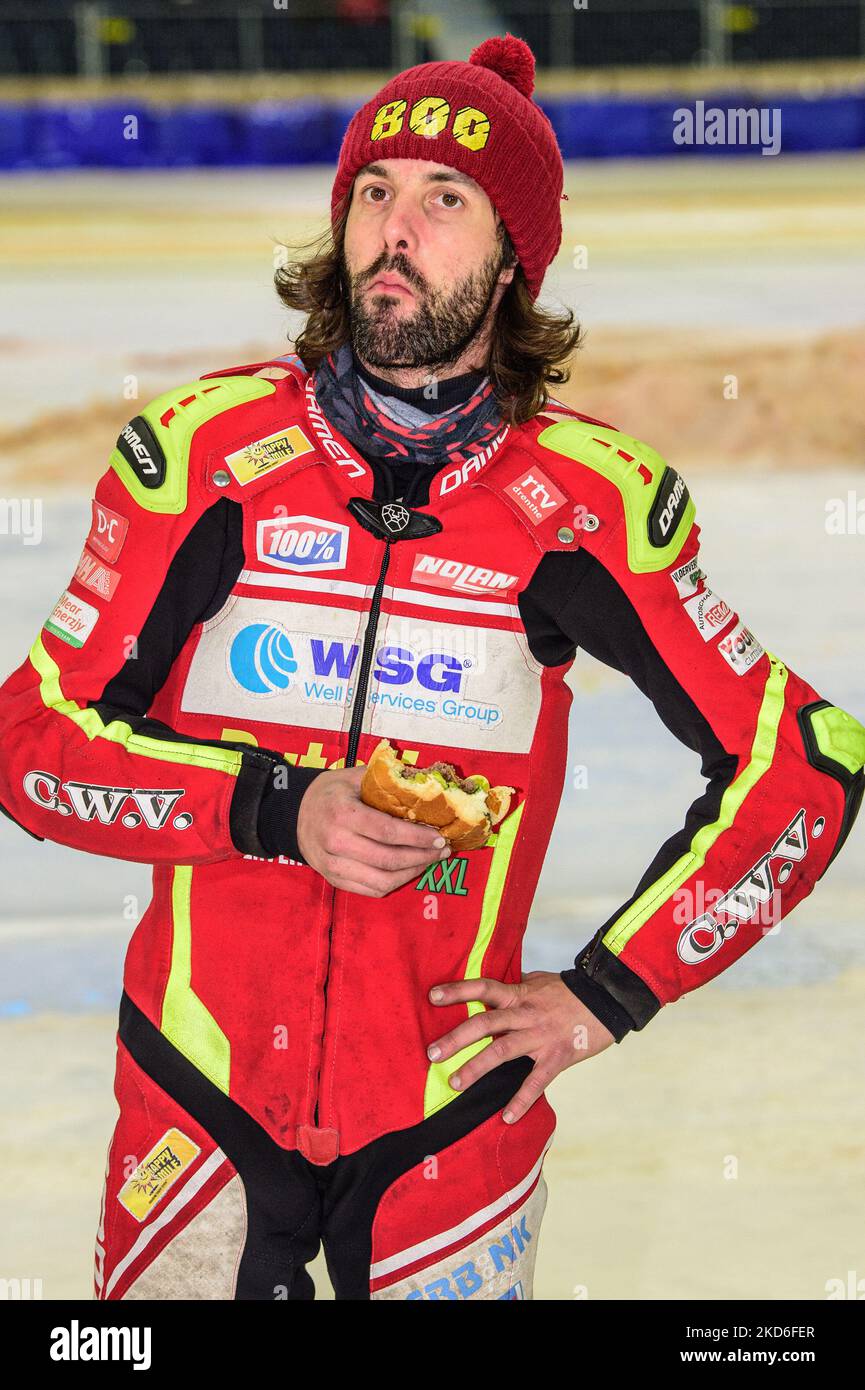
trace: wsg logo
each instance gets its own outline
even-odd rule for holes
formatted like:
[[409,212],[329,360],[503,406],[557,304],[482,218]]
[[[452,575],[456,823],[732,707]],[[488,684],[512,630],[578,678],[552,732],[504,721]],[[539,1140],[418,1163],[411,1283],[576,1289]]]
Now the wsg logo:
[[283,629],[275,625],[257,623],[247,625],[235,635],[228,652],[228,662],[230,673],[242,688],[254,694],[271,694],[286,690],[291,683],[292,675],[298,670],[291,642]]
[[[235,635],[228,652],[229,669],[236,682],[244,689],[255,694],[272,694],[288,690],[298,669],[298,662],[293,645],[286,631],[276,624],[248,624]],[[418,657],[406,646],[381,645],[378,649],[371,677],[382,685],[403,686],[415,681],[426,691],[459,694],[465,669],[464,662],[451,655],[435,652]],[[334,678],[347,682],[353,675],[359,654],[359,644],[346,645],[337,639],[309,638],[310,674],[315,678]]]

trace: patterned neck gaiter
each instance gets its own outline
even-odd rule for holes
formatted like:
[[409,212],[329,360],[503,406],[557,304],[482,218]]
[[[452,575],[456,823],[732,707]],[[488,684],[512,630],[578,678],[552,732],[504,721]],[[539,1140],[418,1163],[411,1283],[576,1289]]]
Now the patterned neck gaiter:
[[[356,372],[350,343],[346,343],[322,361],[314,374],[314,388],[317,400],[325,415],[364,457],[371,455],[394,464],[408,463],[438,466],[448,462],[459,464],[483,449],[505,428],[489,378],[485,378],[474,393],[465,401],[439,414],[431,415],[395,397],[384,397],[373,391]],[[381,403],[386,400],[387,411]]]

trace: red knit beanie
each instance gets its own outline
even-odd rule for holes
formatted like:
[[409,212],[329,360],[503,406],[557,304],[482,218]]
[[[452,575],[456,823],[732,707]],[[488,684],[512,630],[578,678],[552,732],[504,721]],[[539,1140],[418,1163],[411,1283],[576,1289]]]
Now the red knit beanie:
[[343,138],[331,200],[332,221],[336,221],[342,198],[349,192],[357,172],[369,163],[391,159],[424,159],[454,168],[472,177],[484,190],[502,218],[520,259],[531,298],[537,298],[546,270],[561,244],[562,157],[551,123],[533,99],[535,60],[529,45],[512,35],[488,38],[472,51],[469,62],[439,61],[415,66],[394,77],[354,115]]

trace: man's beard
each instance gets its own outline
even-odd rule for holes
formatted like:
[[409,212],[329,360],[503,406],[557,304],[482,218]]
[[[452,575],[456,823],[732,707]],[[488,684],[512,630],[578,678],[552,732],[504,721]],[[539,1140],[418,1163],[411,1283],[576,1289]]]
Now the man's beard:
[[[372,367],[392,368],[443,367],[457,360],[477,334],[488,314],[503,264],[501,251],[496,249],[476,272],[472,272],[452,288],[436,291],[424,285],[406,258],[398,254],[389,261],[386,255],[363,274],[350,274],[343,253],[341,260],[343,286],[348,295],[351,338],[355,354]],[[409,314],[402,312],[392,299],[384,301],[364,291],[379,276],[390,272],[399,275],[411,288],[415,296],[415,311]]]

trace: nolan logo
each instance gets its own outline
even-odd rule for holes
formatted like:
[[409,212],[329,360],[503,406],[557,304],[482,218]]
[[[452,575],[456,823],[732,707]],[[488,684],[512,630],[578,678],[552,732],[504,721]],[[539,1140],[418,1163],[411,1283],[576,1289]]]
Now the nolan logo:
[[443,588],[467,594],[497,597],[517,584],[518,576],[451,559],[419,553],[415,558],[411,578],[414,583]]

